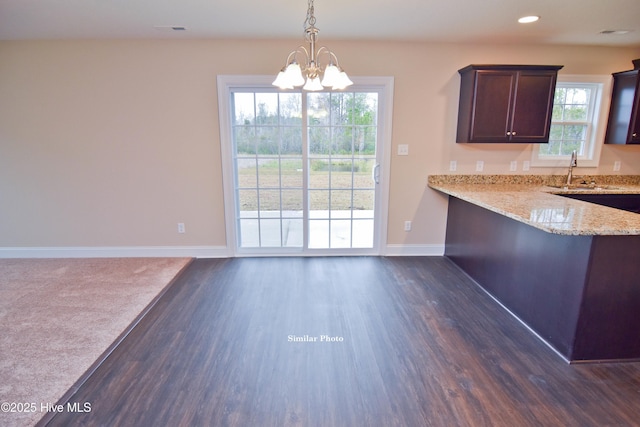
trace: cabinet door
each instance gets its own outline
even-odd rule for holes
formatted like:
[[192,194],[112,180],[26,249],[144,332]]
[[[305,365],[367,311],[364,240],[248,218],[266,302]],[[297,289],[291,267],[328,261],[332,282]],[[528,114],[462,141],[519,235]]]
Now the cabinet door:
[[551,120],[552,107],[556,81],[556,72],[534,72],[520,71],[518,75],[512,117],[512,124],[510,130],[510,142],[544,143],[548,142]]
[[634,70],[626,72],[614,73],[614,83],[605,142],[607,144],[640,144],[640,96],[639,91],[640,77],[637,70]]
[[509,142],[509,129],[511,106],[511,102],[515,85],[516,73],[509,71],[478,71],[476,75],[475,89],[470,136],[470,142]]
[[640,76],[636,80],[635,94],[629,130],[628,143],[635,144],[640,144]]

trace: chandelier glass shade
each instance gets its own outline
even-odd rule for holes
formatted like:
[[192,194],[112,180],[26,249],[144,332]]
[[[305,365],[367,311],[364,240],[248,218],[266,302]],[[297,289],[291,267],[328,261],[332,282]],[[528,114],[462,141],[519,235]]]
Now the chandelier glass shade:
[[[273,85],[283,89],[290,89],[301,86],[303,90],[318,91],[324,88],[330,88],[334,90],[340,90],[354,84],[341,67],[335,54],[324,46],[316,49],[317,35],[319,31],[315,26],[314,5],[312,0],[308,0],[307,16],[304,23],[305,40],[310,45],[307,49],[303,44],[288,55],[285,65],[274,80]],[[326,57],[327,65],[323,67],[319,57]],[[297,62],[299,58],[304,58],[303,63]]]

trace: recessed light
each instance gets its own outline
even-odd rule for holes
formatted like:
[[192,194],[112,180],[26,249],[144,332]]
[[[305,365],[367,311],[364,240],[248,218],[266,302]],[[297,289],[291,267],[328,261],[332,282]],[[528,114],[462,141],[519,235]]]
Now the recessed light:
[[538,21],[541,18],[538,16],[532,15],[530,16],[525,16],[518,19],[518,22],[521,23],[530,23]]
[[627,34],[631,32],[631,30],[603,30],[599,32],[602,34],[608,35],[609,34],[616,35],[622,35]]
[[162,26],[158,25],[153,27],[155,29],[159,31],[185,31],[188,29],[184,26],[170,26],[172,25],[166,26]]

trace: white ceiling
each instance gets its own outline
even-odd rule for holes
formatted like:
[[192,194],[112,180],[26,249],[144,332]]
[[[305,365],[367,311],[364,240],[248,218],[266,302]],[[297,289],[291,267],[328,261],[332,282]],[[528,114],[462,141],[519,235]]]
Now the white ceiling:
[[[344,0],[315,0],[315,12],[320,39],[439,41],[462,42],[610,45],[640,47],[640,0]],[[302,28],[308,0],[0,0],[0,40],[43,39],[224,38],[302,38]],[[537,23],[525,25],[516,23],[518,17],[530,14],[542,16]],[[626,35],[600,34],[601,30],[631,30]],[[166,28],[183,25],[187,31],[174,31]]]

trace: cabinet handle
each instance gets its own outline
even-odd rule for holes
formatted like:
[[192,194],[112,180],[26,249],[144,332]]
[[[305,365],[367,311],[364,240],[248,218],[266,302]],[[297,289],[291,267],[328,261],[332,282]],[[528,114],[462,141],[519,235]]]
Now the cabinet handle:
[[516,135],[516,132],[514,131],[513,130],[512,135]]
[[512,134],[511,133],[510,131],[506,131],[508,132],[506,133],[508,136]]
[[632,136],[632,137],[636,138],[634,137],[637,137],[637,133],[633,133]]

